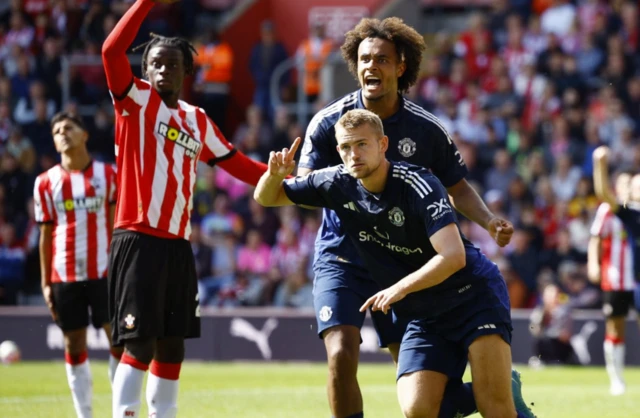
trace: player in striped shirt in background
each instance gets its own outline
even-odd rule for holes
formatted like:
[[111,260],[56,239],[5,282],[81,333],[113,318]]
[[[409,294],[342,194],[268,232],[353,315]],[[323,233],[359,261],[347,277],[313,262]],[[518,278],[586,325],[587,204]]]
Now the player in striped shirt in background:
[[267,167],[248,158],[230,145],[203,110],[178,99],[185,76],[193,74],[193,47],[185,40],[154,35],[143,51],[142,72],[147,81],[134,77],[126,54],[144,19],[155,3],[172,3],[177,0],[137,0],[120,20],[103,45],[102,53],[108,85],[113,98],[116,117],[116,132],[115,143],[119,185],[114,234],[109,263],[109,302],[114,344],[124,345],[125,349],[114,380],[113,417],[138,417],[144,374],[150,370],[146,391],[150,417],[176,417],[179,373],[184,356],[184,339],[200,337],[200,324],[195,263],[189,239],[191,233],[190,218],[198,160],[221,167],[240,180],[255,186]]
[[[638,185],[640,181],[640,175],[624,172],[619,173],[616,177],[614,191],[609,190],[606,177],[602,180],[602,174],[607,167],[594,161],[594,182],[598,195],[603,201],[597,211],[591,229],[591,237],[588,249],[588,278],[595,284],[599,283],[603,292],[603,312],[605,316],[605,334],[604,349],[606,369],[610,380],[610,393],[615,396],[622,395],[626,390],[623,374],[625,359],[625,324],[630,308],[634,306],[634,290],[636,290],[637,268],[634,264],[634,252],[638,251],[637,244],[638,237],[634,237],[634,231],[628,227],[629,222],[625,223],[624,215],[636,218],[640,217],[637,205],[634,210],[626,207],[628,203],[638,204]],[[636,185],[632,193],[632,183]],[[622,211],[623,218],[619,217]]]
[[[56,149],[61,155],[61,163],[38,176],[34,188],[35,215],[41,231],[39,246],[43,295],[54,320],[64,332],[66,372],[78,418],[92,417],[92,379],[87,354],[86,329],[89,323],[89,308],[91,312],[91,323],[96,328],[103,328],[111,342],[111,331],[108,312],[107,271],[108,253],[113,223],[116,192],[116,176],[114,167],[109,164],[91,160],[86,145],[88,134],[81,120],[75,116],[67,113],[59,113],[51,120],[52,132]],[[122,352],[121,348],[112,348],[109,364],[109,377],[111,381]]]

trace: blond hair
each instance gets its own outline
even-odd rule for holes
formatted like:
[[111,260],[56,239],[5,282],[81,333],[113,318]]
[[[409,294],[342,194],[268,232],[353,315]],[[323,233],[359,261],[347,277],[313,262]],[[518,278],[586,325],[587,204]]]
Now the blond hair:
[[381,119],[374,113],[365,109],[354,109],[345,113],[338,121],[334,127],[339,128],[349,131],[356,129],[363,125],[369,125],[378,134],[380,139],[384,134],[383,125]]

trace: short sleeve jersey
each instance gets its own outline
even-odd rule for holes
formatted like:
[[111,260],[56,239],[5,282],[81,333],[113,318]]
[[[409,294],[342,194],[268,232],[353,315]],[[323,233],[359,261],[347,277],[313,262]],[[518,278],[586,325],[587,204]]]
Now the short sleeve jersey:
[[[347,172],[343,165],[315,171],[307,176],[286,180],[284,193],[295,203],[332,209],[342,222],[344,230],[376,282],[383,288],[390,286],[423,266],[437,254],[430,242],[430,237],[446,226],[458,221],[449,200],[446,190],[434,175],[423,168],[402,163],[392,163],[385,190],[380,194],[372,194]],[[467,266],[437,286],[410,294],[394,306],[394,310],[399,316],[411,318],[425,318],[445,312],[467,301],[471,292],[457,291],[482,278],[476,274],[486,259],[475,246],[463,237],[463,241],[467,254]]]
[[[464,178],[467,173],[467,168],[458,150],[441,122],[435,116],[416,104],[400,96],[400,109],[393,115],[383,121],[384,132],[389,138],[389,148],[386,155],[390,160],[403,161],[429,169],[445,187],[450,187]],[[337,151],[334,125],[348,111],[354,109],[365,109],[360,89],[331,103],[316,114],[308,126],[299,163],[300,167],[316,170],[341,164],[341,160]],[[316,240],[316,260],[334,260],[339,257],[342,262],[346,261],[361,265],[357,252],[350,241],[344,238],[344,232],[337,216],[329,210],[323,212],[323,221]]]

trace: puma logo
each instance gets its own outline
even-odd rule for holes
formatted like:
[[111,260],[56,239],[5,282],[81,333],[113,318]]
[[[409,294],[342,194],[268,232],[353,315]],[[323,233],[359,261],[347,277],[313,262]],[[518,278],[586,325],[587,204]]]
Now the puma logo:
[[591,358],[590,353],[588,347],[588,341],[592,334],[597,330],[597,326],[596,322],[592,321],[587,321],[582,327],[579,332],[571,337],[570,343],[580,363],[584,365],[591,363]]
[[249,322],[241,318],[233,318],[230,327],[230,332],[232,336],[246,339],[255,343],[264,359],[272,359],[272,351],[269,342],[269,337],[278,325],[278,320],[274,318],[267,319],[260,331]]

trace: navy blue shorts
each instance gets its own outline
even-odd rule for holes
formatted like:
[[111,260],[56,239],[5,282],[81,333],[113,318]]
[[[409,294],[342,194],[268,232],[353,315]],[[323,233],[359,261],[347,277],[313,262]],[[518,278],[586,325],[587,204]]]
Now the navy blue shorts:
[[468,359],[468,350],[473,341],[484,335],[500,335],[504,341],[510,344],[512,330],[508,294],[504,281],[497,268],[485,279],[484,286],[477,286],[474,297],[464,304],[443,315],[427,320],[414,320],[409,322],[401,344],[397,370],[397,378],[409,373],[425,370],[443,373],[451,379],[462,379]]
[[[365,319],[365,313],[358,311],[368,298],[382,289],[371,279],[365,271],[346,266],[341,266],[339,262],[332,263],[318,261],[314,267],[315,276],[313,292],[318,334],[322,339],[322,333],[329,328],[341,325],[351,325],[361,329]],[[390,313],[386,315],[378,311],[370,312],[373,324],[377,334],[380,347],[385,347],[393,343],[401,343],[405,327],[399,324],[395,324]]]

